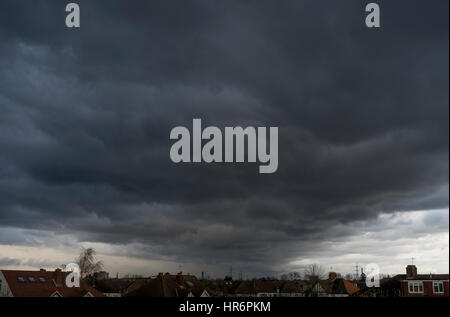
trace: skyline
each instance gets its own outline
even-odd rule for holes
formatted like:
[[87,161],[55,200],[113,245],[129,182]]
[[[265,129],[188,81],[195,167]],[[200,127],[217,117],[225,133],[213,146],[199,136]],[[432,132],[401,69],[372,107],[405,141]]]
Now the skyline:
[[[43,248],[11,247],[0,245],[0,253],[15,255],[21,260],[9,258],[1,258],[0,265],[1,269],[19,269],[32,270],[43,268],[51,270],[60,266],[74,261],[82,247],[86,248],[94,246],[99,247],[98,260],[102,260],[105,265],[104,269],[115,277],[117,273],[121,277],[131,275],[154,276],[161,272],[176,272],[181,271],[201,276],[201,272],[207,272],[211,277],[218,278],[225,276],[229,273],[230,267],[225,264],[221,271],[209,271],[211,266],[188,263],[165,261],[154,261],[136,258],[132,258],[122,255],[114,255],[115,251],[108,250],[108,245],[85,243],[81,245],[77,242],[71,243],[66,242],[62,247]],[[448,273],[448,264],[440,259],[447,257],[448,251],[446,244],[449,235],[444,234],[439,237],[435,237],[431,239],[421,238],[422,244],[416,244],[413,239],[409,238],[414,249],[400,254],[389,254],[384,260],[382,253],[379,257],[355,254],[351,252],[343,252],[339,255],[330,256],[326,248],[320,257],[302,259],[292,265],[278,271],[267,272],[267,276],[278,277],[283,274],[291,272],[303,273],[304,269],[311,264],[319,264],[326,274],[332,271],[343,274],[354,274],[355,264],[362,268],[373,261],[380,265],[380,274],[391,275],[403,272],[405,267],[413,262],[418,268],[419,273]],[[248,271],[244,271],[239,267],[234,267],[235,275],[240,273],[249,278],[265,277],[264,273]],[[412,212],[416,217],[413,225],[404,224],[404,230],[420,226],[419,220],[430,213],[420,212]],[[39,258],[29,258],[30,249],[32,254],[40,252]],[[440,244],[436,249],[441,252],[436,259],[433,247]],[[394,253],[401,249],[404,245],[400,244],[393,248]],[[432,211],[444,215],[448,215],[448,210]],[[345,243],[335,243],[340,248],[346,247]],[[437,216],[438,221],[446,223],[446,220]],[[396,260],[395,264],[390,264],[393,256]],[[425,258],[417,257],[421,254],[427,254]],[[425,248],[427,252],[420,250],[421,246]],[[384,250],[384,244],[378,251]],[[66,252],[68,247],[71,252]],[[397,216],[397,222],[401,219]],[[389,231],[393,228],[389,228],[385,231]],[[54,260],[48,261],[49,257]]]
[[[379,1],[382,13],[380,30],[366,28],[363,1],[280,1],[229,1],[222,3],[201,0],[161,2],[77,1],[81,9],[81,28],[65,28],[65,3],[43,0],[31,5],[26,1],[0,1],[0,268],[53,268],[75,258],[81,247],[93,247],[112,274],[154,274],[160,272],[212,272],[222,277],[231,266],[254,277],[296,271],[313,262],[345,274],[356,264],[378,263],[382,272],[399,274],[414,256],[419,272],[449,273],[449,188],[448,1],[437,1],[431,6],[422,1]],[[194,118],[201,118],[204,126],[278,127],[277,171],[273,174],[258,174],[256,164],[174,164],[170,158],[170,131],[176,126],[191,126]]]

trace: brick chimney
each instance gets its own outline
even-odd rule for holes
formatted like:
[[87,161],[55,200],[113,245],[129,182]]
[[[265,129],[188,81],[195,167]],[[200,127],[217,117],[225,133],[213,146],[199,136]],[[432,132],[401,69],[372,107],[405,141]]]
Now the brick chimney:
[[54,273],[53,276],[54,281],[56,285],[60,286],[63,285],[63,273],[61,269],[59,268],[57,268]]
[[406,268],[406,277],[409,278],[416,278],[417,276],[417,267],[414,265],[408,265]]
[[337,277],[337,273],[335,272],[329,272],[329,280],[335,280]]

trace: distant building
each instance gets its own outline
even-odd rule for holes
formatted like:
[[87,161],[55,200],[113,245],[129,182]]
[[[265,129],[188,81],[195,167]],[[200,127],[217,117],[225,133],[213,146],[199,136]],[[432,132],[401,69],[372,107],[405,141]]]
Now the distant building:
[[306,296],[325,297],[346,297],[351,296],[359,291],[359,289],[356,283],[337,276],[339,275],[334,272],[330,272],[328,279],[320,280],[316,283],[306,290]]
[[144,279],[139,279],[139,280],[127,278],[113,278],[111,279],[102,279],[96,280],[95,284],[95,288],[101,292],[108,297],[120,297],[125,296],[130,285],[134,285],[136,281],[146,280]]
[[402,276],[401,282],[401,292],[403,297],[449,297],[449,274],[417,274],[417,267],[414,265],[408,265],[406,268],[406,276]]
[[38,271],[0,270],[0,297],[105,297],[102,293],[93,288],[82,281],[80,283],[80,287],[67,287],[65,283],[65,279],[68,273],[57,269],[54,271],[47,271],[42,269]]
[[95,278],[99,280],[109,279],[109,273],[105,271],[102,271],[94,273]]
[[207,289],[204,281],[200,281],[194,275],[183,275],[181,272],[176,275],[167,274],[160,273],[154,278],[143,280],[138,280],[128,287],[126,296],[131,297],[211,297],[211,291]]
[[226,277],[225,279],[207,280],[206,281],[206,286],[208,290],[209,293],[213,296],[225,297],[229,296],[233,296],[235,293],[236,288],[240,285],[241,281],[242,280],[233,281],[230,276],[229,278]]
[[304,297],[307,285],[306,285],[305,281],[299,280],[287,280],[289,281],[285,281],[281,288],[280,295],[282,297]]
[[345,297],[350,296],[359,291],[359,288],[352,282],[339,277],[336,273],[331,272],[328,279],[319,279],[314,282],[297,279],[293,280],[281,280],[257,279],[241,281],[233,294],[238,297]]
[[250,280],[240,281],[239,284],[235,290],[235,296],[240,297],[304,297],[306,289],[306,283],[301,280],[280,280],[254,279]]
[[355,294],[355,296],[370,297],[449,297],[449,274],[417,274],[417,267],[414,265],[408,265],[406,268],[406,274],[400,274],[396,275],[391,278],[385,278],[380,280],[380,287],[365,288]]
[[240,282],[239,286],[235,289],[236,296],[241,297],[279,297],[282,285],[283,285],[284,281],[272,280],[252,279],[254,280],[247,280]]

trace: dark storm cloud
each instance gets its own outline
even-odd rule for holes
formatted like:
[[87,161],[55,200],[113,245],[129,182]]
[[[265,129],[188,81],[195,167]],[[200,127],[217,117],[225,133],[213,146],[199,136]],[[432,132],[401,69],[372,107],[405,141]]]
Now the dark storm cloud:
[[[360,1],[321,1],[172,1],[80,1],[82,28],[70,31],[64,27],[64,4],[54,1],[2,1],[0,5],[0,166],[0,225],[11,227],[28,228],[75,234],[80,240],[113,243],[142,243],[142,254],[203,262],[232,263],[262,271],[314,249],[314,242],[360,234],[360,229],[340,225],[376,218],[378,213],[448,207],[448,1],[435,1],[432,6],[424,1],[382,2],[382,30],[368,30],[364,25],[364,3]],[[193,117],[202,117],[204,125],[280,126],[279,172],[272,175],[259,175],[255,165],[174,165],[169,158],[169,131],[176,125],[190,125]]]

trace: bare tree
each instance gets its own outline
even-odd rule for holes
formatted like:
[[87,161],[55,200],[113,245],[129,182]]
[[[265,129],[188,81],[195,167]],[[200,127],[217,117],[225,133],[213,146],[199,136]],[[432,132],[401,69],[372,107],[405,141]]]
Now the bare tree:
[[301,279],[301,274],[298,272],[294,272],[296,271],[289,273],[290,279],[293,280],[297,280]]
[[324,278],[325,275],[324,270],[320,265],[316,264],[311,264],[306,267],[305,270],[304,274],[306,282],[308,286],[308,288],[312,296],[317,296],[317,295],[319,288],[319,284],[320,280]]
[[95,256],[96,252],[94,249],[90,248],[85,249],[83,248],[76,262],[79,265],[81,277],[83,278],[94,273],[99,271],[102,270],[103,266],[103,262],[101,261],[95,261]]
[[301,278],[301,277],[300,273],[293,271],[295,272],[290,272],[286,274],[282,274],[280,278],[282,279],[280,280],[297,280]]
[[325,276],[324,269],[318,264],[310,264],[312,265],[308,265],[305,269],[305,274],[304,274],[307,279],[314,278],[322,278]]

